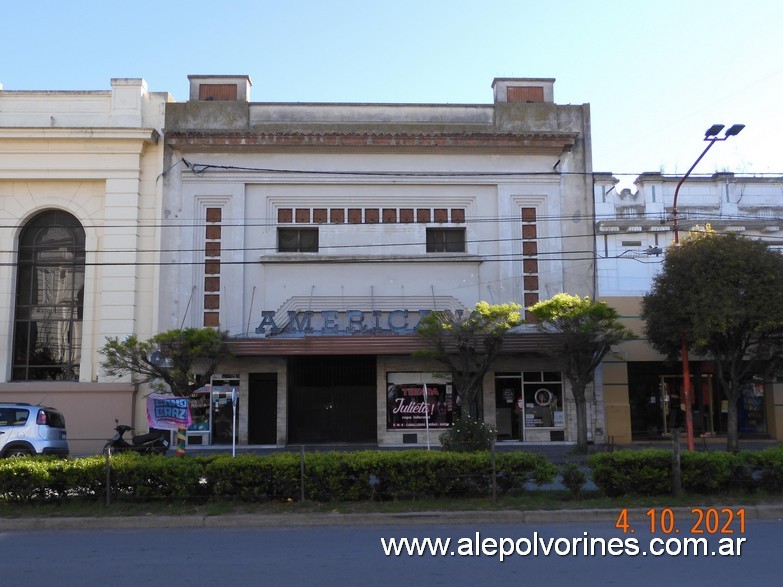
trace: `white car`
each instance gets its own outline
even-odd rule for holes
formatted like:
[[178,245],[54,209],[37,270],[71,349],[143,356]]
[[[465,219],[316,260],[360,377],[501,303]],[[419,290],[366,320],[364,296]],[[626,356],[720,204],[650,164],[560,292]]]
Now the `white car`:
[[0,457],[15,457],[31,455],[48,455],[64,457],[69,456],[69,449],[65,425],[65,420],[61,412],[51,407],[39,406],[23,403],[0,403]]

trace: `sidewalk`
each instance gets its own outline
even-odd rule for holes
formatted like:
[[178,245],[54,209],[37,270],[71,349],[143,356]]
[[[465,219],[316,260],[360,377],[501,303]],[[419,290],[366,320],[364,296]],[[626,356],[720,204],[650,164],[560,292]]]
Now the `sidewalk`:
[[[626,445],[589,445],[587,455],[574,454],[575,443],[567,442],[531,443],[516,441],[501,441],[496,444],[496,451],[501,452],[523,451],[542,455],[555,464],[586,461],[588,455],[621,450],[640,450],[652,448],[671,451],[672,443],[670,439],[654,440],[636,441]],[[426,446],[418,445],[404,445],[380,446],[373,444],[314,444],[306,445],[271,446],[267,445],[237,445],[234,450],[238,454],[251,454],[266,455],[281,452],[300,452],[303,448],[306,453],[317,452],[375,450],[427,450]],[[695,440],[694,447],[697,452],[716,451],[726,451],[726,437],[712,437],[710,438],[699,438]],[[186,448],[186,455],[232,454],[232,445],[217,445],[205,446],[191,445]],[[739,442],[740,450],[761,450],[774,446],[783,446],[783,442],[771,439],[743,439]],[[687,449],[687,440],[681,435],[680,440],[680,450],[684,453]],[[431,450],[440,450],[438,443],[431,445]],[[174,454],[172,447],[170,454]]]

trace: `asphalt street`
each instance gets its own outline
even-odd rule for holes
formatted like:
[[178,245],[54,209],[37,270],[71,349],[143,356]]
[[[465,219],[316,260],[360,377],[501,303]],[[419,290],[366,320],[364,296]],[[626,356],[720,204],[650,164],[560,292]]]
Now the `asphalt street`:
[[[783,533],[782,521],[748,520],[743,528],[735,527],[734,534],[715,533],[698,536],[689,535],[690,520],[676,518],[684,532],[670,535],[644,527],[644,515],[636,518],[638,529],[633,533],[616,528],[613,522],[484,522],[468,520],[444,527],[437,518],[415,526],[402,519],[393,524],[335,525],[291,527],[174,528],[156,529],[97,529],[0,532],[0,575],[4,585],[81,587],[85,585],[110,585],[117,587],[144,585],[297,585],[373,586],[426,585],[541,585],[554,586],[633,585],[637,587],[668,585],[734,586],[752,582],[770,585],[779,584],[778,550]],[[425,548],[408,548],[413,542]]]

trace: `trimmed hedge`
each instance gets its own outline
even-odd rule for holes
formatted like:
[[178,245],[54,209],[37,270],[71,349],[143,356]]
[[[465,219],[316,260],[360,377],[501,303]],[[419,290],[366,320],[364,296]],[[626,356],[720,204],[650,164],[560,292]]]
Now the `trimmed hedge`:
[[[492,493],[492,466],[490,453],[409,450],[306,453],[303,473],[300,453],[282,452],[267,456],[252,455],[173,458],[123,453],[110,457],[110,499],[162,499],[270,501],[298,501],[304,492],[305,499],[319,501],[345,501],[487,496]],[[100,500],[106,497],[106,458],[98,456],[71,460],[27,457],[0,460],[0,500],[21,502],[84,499]],[[770,493],[783,493],[783,446],[756,452],[682,452],[681,457],[681,480],[684,491],[707,494],[761,490]],[[622,450],[588,457],[593,480],[602,492],[612,497],[628,494],[649,496],[671,493],[671,453],[666,450]],[[496,488],[500,494],[554,482],[558,469],[540,455],[524,452],[496,453]]]
[[[111,490],[113,498],[122,497],[147,498],[155,499],[168,498],[180,499],[193,498],[206,499],[209,495],[208,484],[203,475],[205,460],[199,457],[190,459],[178,458],[171,459],[160,455],[141,455],[134,453],[122,453],[111,458]],[[105,479],[105,464],[101,471]]]
[[[304,490],[305,499],[320,501],[341,501],[411,499],[429,497],[486,496],[492,492],[492,471],[490,454],[486,452],[458,453],[434,451],[411,450],[407,451],[374,451],[307,453],[304,457],[304,477],[300,454],[284,452],[266,456],[253,455],[174,458],[123,453],[111,457],[110,488],[112,499],[233,499],[249,501],[299,500]],[[0,461],[0,498],[19,501],[106,497],[106,463],[104,457],[90,457],[85,459],[63,460],[23,458]],[[542,484],[554,482],[557,469],[543,457],[523,452],[496,454],[496,480],[499,493],[523,488],[530,483]]]
[[[683,452],[680,456],[682,489],[687,492],[705,494],[718,494],[739,491],[751,491],[760,488],[772,493],[783,491],[783,448],[773,448],[757,452]],[[592,455],[588,460],[594,482],[602,492],[611,497],[629,494],[650,496],[672,493],[672,456],[670,451],[659,449],[627,450]]]
[[757,483],[758,487],[770,493],[783,493],[783,446],[779,446],[752,453],[748,457],[748,461],[752,469],[754,481]]
[[203,472],[211,495],[247,501],[259,501],[275,499],[299,499],[300,455],[293,453],[280,453],[266,457],[252,455],[240,455],[233,458],[229,456],[218,456],[211,459],[206,464]]
[[588,457],[588,464],[592,470],[592,479],[599,489],[608,496],[612,497],[628,494],[653,495],[671,493],[671,452],[657,449],[646,449],[644,450],[622,450],[610,453],[602,453]]
[[[304,475],[304,494],[306,499],[318,501],[344,501],[410,499],[429,497],[489,495],[492,488],[491,463],[489,454],[484,452],[461,453],[410,450],[406,451],[370,451],[310,453],[305,456]],[[215,497],[232,497],[254,501],[299,499],[302,491],[300,455],[291,453],[278,453],[267,457],[245,456],[234,458],[223,456],[214,459],[205,469],[206,479],[213,479],[211,495]],[[501,492],[523,487],[530,482],[539,484],[552,483],[557,469],[541,456],[519,452],[498,454],[496,461],[497,485]]]

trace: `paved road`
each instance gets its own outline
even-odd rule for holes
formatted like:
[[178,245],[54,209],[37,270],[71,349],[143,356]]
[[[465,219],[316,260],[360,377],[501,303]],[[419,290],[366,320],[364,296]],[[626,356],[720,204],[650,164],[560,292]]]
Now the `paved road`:
[[[592,522],[509,524],[479,522],[445,526],[438,523],[381,525],[232,528],[69,530],[0,533],[0,575],[3,585],[46,586],[226,585],[298,585],[372,585],[376,587],[407,585],[544,585],[551,586],[632,585],[636,587],[670,585],[742,586],[751,577],[755,584],[779,584],[779,546],[783,537],[783,521],[749,520],[744,533],[730,538],[744,538],[739,556],[711,556],[721,536],[709,536],[709,550],[706,555],[640,554],[649,550],[649,540],[654,537],[640,519],[635,537],[640,553],[601,554],[598,539],[629,539],[609,522]],[[451,539],[444,555],[385,555],[381,539]],[[538,543],[538,554],[508,554],[501,563],[497,546],[503,540],[507,550],[513,546],[523,552]],[[597,551],[587,554],[575,539],[591,538]],[[668,549],[674,553],[678,543],[671,542]],[[548,543],[552,546],[549,555],[542,554]]]

